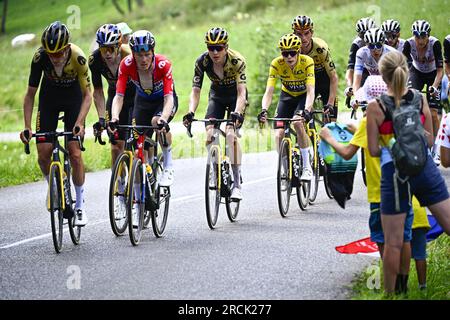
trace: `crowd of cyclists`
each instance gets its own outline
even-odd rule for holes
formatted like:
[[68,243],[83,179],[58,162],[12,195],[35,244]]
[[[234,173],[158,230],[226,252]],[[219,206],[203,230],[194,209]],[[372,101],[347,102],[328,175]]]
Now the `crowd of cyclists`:
[[[446,185],[434,163],[442,161],[442,166],[450,166],[450,117],[442,114],[441,96],[448,93],[441,90],[443,76],[450,77],[450,34],[444,40],[444,59],[440,40],[431,35],[431,24],[424,20],[414,21],[411,28],[412,36],[405,40],[400,37],[400,22],[391,19],[384,21],[379,28],[371,18],[360,18],[356,24],[356,36],[351,45],[345,79],[347,85],[344,94],[353,98],[352,107],[357,108],[360,101],[369,101],[367,113],[357,128],[350,126],[355,135],[352,142],[345,146],[339,144],[325,127],[321,132],[321,138],[330,144],[345,158],[350,158],[362,147],[366,156],[368,200],[370,204],[370,227],[372,240],[378,243],[385,267],[385,289],[387,293],[405,291],[409,264],[400,263],[402,254],[411,256],[412,224],[418,218],[419,227],[427,228],[425,209],[421,206],[428,206],[446,232],[450,234],[450,204]],[[170,186],[175,182],[171,148],[172,138],[169,125],[179,107],[172,71],[172,62],[164,55],[157,53],[157,40],[149,30],[132,31],[126,23],[102,25],[96,32],[97,49],[86,58],[82,50],[70,41],[70,32],[64,24],[56,20],[44,29],[41,40],[42,45],[33,56],[27,90],[24,100],[24,117],[25,129],[20,133],[23,143],[29,143],[34,102],[37,91],[40,86],[35,132],[51,132],[57,129],[59,114],[63,111],[65,130],[74,132],[68,144],[76,196],[76,226],[85,226],[88,220],[84,204],[85,173],[82,154],[76,139],[84,136],[86,117],[93,99],[99,119],[94,125],[95,135],[105,130],[115,143],[111,143],[111,166],[123,151],[126,138],[117,125],[153,125],[166,136],[167,144],[162,147],[164,169],[159,182],[161,186]],[[328,45],[324,40],[315,36],[313,19],[300,14],[293,19],[290,31],[279,39],[280,56],[274,58],[270,64],[266,88],[257,121],[266,123],[278,78],[281,82],[281,91],[274,117],[299,119],[293,125],[297,134],[303,166],[301,180],[310,182],[312,174],[309,154],[310,144],[304,125],[311,119],[316,98],[320,96],[323,103],[323,112],[334,122],[338,116],[338,76]],[[183,123],[187,127],[194,119],[200,100],[200,95],[205,72],[211,82],[205,119],[228,119],[225,132],[228,144],[234,146],[231,161],[234,184],[231,196],[235,201],[242,201],[241,172],[242,153],[239,144],[237,131],[243,124],[247,107],[246,62],[241,53],[228,47],[229,35],[223,27],[213,27],[205,33],[206,50],[196,60],[188,108],[184,110]],[[382,155],[393,135],[392,122],[387,111],[388,105],[398,106],[405,101],[412,103],[420,102],[424,123],[433,157],[422,178],[411,182],[413,197],[413,211],[409,197],[403,196],[400,209],[395,208],[392,177],[389,181],[393,168]],[[48,182],[52,144],[44,139],[37,139],[38,164]],[[417,247],[412,248],[417,262],[425,259],[423,233]],[[206,148],[211,145],[216,124],[206,122]],[[283,137],[283,123],[274,122],[277,147]],[[107,81],[108,86],[106,98],[103,90],[102,77]],[[423,276],[423,264],[419,264],[418,270]],[[428,185],[425,191],[419,184]],[[147,157],[146,161],[151,162],[154,157]],[[425,88],[425,99],[420,93]]]

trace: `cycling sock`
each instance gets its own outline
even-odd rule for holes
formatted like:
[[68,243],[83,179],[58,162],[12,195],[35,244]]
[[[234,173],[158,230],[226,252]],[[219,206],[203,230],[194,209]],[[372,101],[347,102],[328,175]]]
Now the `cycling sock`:
[[308,167],[310,166],[309,151],[309,147],[305,148],[302,148],[300,149],[302,157],[302,163],[303,167]]
[[234,187],[238,188],[239,189],[241,188],[240,181],[240,165],[231,165],[232,167],[234,182]]
[[49,175],[44,175],[45,178],[48,184],[49,181]]
[[75,209],[81,209],[83,208],[84,200],[84,185],[80,186],[78,186],[74,184],[76,195],[76,200]]
[[171,146],[169,146],[162,149],[163,151],[163,164],[165,169],[167,169],[172,168],[173,164],[172,163],[172,153]]

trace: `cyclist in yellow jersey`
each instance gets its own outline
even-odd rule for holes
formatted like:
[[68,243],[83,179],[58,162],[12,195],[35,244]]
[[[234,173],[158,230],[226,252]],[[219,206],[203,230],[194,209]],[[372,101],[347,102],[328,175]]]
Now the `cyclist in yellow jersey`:
[[315,82],[315,96],[321,95],[324,107],[324,112],[329,113],[331,121],[336,121],[338,113],[337,93],[338,87],[338,78],[334,63],[332,59],[330,51],[326,42],[320,38],[314,37],[314,24],[311,18],[307,16],[298,16],[293,19],[292,25],[293,33],[300,37],[302,42],[301,53],[310,57],[314,60]]
[[[231,198],[237,200],[242,200],[240,180],[240,171],[242,154],[238,140],[235,132],[235,128],[240,128],[244,120],[245,110],[247,103],[246,74],[246,62],[242,55],[238,52],[228,47],[228,34],[226,30],[218,26],[207,31],[205,35],[205,41],[208,51],[204,52],[196,61],[192,87],[189,103],[189,111],[183,118],[183,122],[185,127],[191,123],[199,103],[204,74],[208,76],[211,81],[211,85],[207,110],[205,118],[222,119],[231,119],[227,124],[226,129],[228,144],[235,147],[231,148],[230,157],[232,169],[234,177],[234,186],[232,191]],[[206,122],[207,139],[206,143],[209,148],[213,138],[213,130],[216,125]],[[231,126],[232,122],[236,127]]]
[[[309,140],[305,130],[304,123],[311,119],[311,112],[313,107],[315,79],[314,76],[314,63],[313,59],[305,55],[300,54],[301,40],[296,34],[286,34],[280,38],[278,46],[281,51],[281,56],[274,59],[271,63],[269,71],[269,76],[262,102],[262,110],[258,116],[258,120],[262,123],[266,122],[268,109],[272,101],[276,80],[280,79],[282,83],[282,90],[279,100],[275,117],[286,118],[301,118],[305,121],[298,121],[294,122],[294,127],[296,131],[302,156],[303,165],[301,180],[310,181],[312,178],[312,170],[309,158]],[[274,127],[276,130],[276,142],[278,151],[280,141],[284,138],[283,123],[276,123]]]
[[[85,173],[81,152],[75,136],[84,136],[84,125],[92,100],[92,95],[87,61],[83,52],[80,48],[69,42],[70,33],[65,25],[56,20],[45,29],[41,39],[42,45],[35,54],[32,61],[27,91],[24,101],[24,115],[25,129],[20,135],[23,142],[28,143],[31,136],[25,137],[25,131],[32,132],[31,127],[32,113],[36,93],[40,84],[38,111],[36,122],[36,132],[42,132],[55,131],[57,128],[59,113],[64,111],[64,119],[65,131],[73,131],[73,136],[69,138],[68,148],[69,156],[73,170],[73,181],[76,193],[76,201],[75,208],[76,216],[75,225],[82,226],[87,223],[87,216],[83,208]],[[48,182],[49,169],[52,151],[52,142],[39,139],[37,142],[38,160],[41,170]]]

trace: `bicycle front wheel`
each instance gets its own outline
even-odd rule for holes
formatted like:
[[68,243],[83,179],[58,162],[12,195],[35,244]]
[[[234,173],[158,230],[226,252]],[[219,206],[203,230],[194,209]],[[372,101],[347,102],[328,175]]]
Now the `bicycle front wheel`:
[[[157,185],[154,188],[154,196],[156,200],[157,204],[157,209],[152,211],[151,216],[152,225],[153,231],[156,237],[162,237],[165,230],[168,218],[170,199],[171,195],[170,191],[170,187],[165,187]],[[156,174],[156,178],[161,175],[163,170],[162,166],[163,160],[161,156],[155,164],[154,169],[154,173]]]
[[320,160],[317,149],[317,144],[316,146],[316,150],[313,149],[313,151],[310,155],[310,162],[312,167],[313,173],[312,179],[310,182],[309,201],[310,205],[314,203],[317,197],[320,178],[320,164]]
[[219,164],[220,166],[219,155],[219,150],[217,146],[211,146],[207,161],[205,183],[205,198],[206,212],[207,222],[210,229],[214,229],[217,222],[221,198],[220,191],[219,177],[220,173]]
[[62,249],[63,227],[63,194],[61,176],[61,169],[59,165],[55,164],[50,167],[49,184],[49,206],[51,219],[52,237],[55,250],[58,253],[60,253]]
[[280,213],[282,217],[286,216],[288,212],[290,199],[292,189],[290,177],[289,151],[289,143],[285,140],[283,140],[280,147],[279,156],[277,175],[277,188],[278,204]]
[[109,218],[112,231],[117,236],[122,236],[128,226],[127,213],[128,190],[130,155],[127,153],[123,153],[117,158],[111,176],[109,194]]
[[131,173],[127,205],[127,214],[129,235],[131,243],[135,246],[139,244],[142,234],[144,224],[144,220],[145,202],[143,200],[145,196],[145,191],[143,188],[143,182],[145,178],[143,176],[142,163],[140,159],[137,158],[133,160]]

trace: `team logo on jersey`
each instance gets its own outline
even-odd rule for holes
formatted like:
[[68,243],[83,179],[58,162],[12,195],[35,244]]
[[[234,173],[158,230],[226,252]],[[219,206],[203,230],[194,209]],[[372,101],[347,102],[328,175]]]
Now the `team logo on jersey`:
[[85,58],[82,56],[78,56],[77,59],[78,63],[83,66],[84,65],[86,64],[86,58]]
[[126,66],[130,66],[132,62],[132,58],[131,56],[127,56],[129,57],[125,58],[124,62]]
[[193,81],[195,83],[199,83],[200,81],[200,77],[198,76],[194,76]]
[[324,50],[322,49],[324,48],[317,48],[316,50],[318,54],[322,54]]
[[160,69],[163,69],[168,61],[166,60],[162,60],[164,61],[160,61],[158,64],[158,68]]
[[89,58],[89,65],[93,65],[94,60],[94,56],[92,55],[90,55]]
[[232,59],[231,61],[232,65],[237,65],[238,64],[238,60],[236,59]]
[[246,75],[245,74],[241,74],[240,77],[241,80],[244,81],[246,80]]

